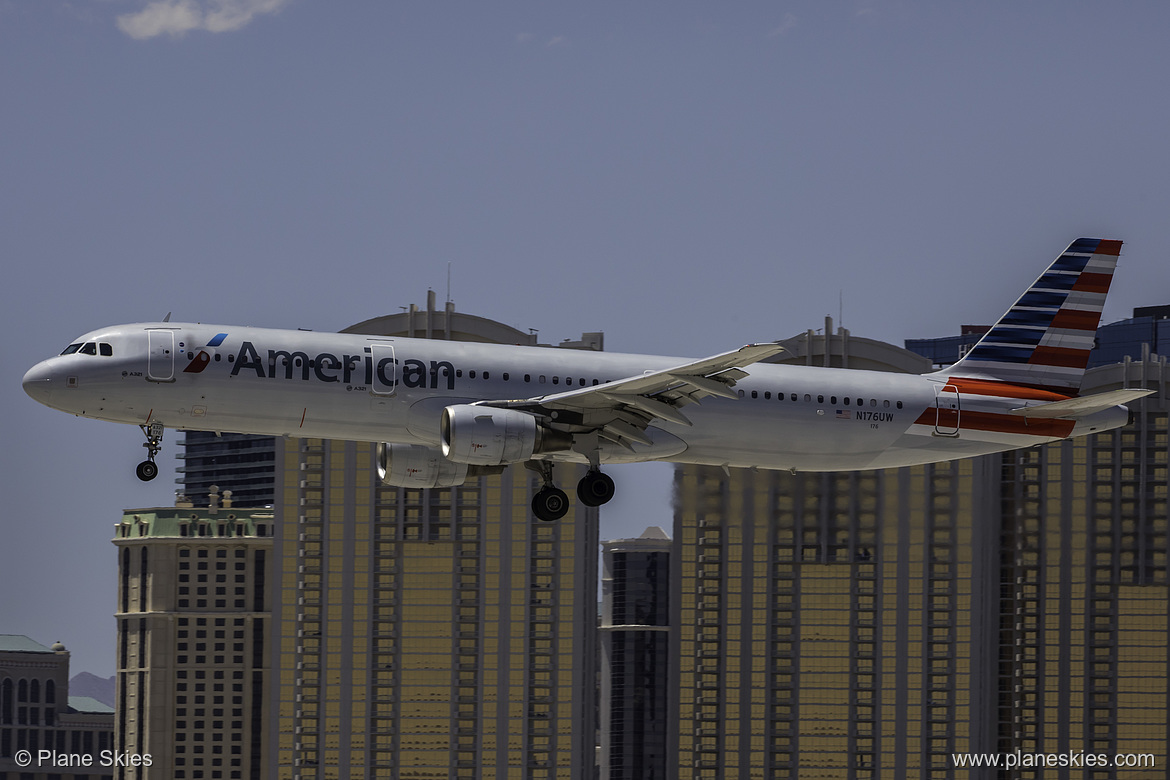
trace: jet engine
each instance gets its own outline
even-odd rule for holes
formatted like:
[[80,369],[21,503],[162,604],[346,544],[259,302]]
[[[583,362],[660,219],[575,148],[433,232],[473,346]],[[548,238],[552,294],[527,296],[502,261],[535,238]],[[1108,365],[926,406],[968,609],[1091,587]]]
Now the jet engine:
[[438,488],[462,485],[468,476],[468,464],[453,462],[444,457],[437,449],[420,445],[378,443],[376,450],[376,461],[378,477],[385,484],[398,487],[419,488]]
[[533,455],[568,450],[573,444],[572,435],[542,426],[534,416],[520,411],[473,405],[455,405],[444,408],[441,421],[442,454],[449,460],[464,464],[491,466],[505,465],[530,460]]

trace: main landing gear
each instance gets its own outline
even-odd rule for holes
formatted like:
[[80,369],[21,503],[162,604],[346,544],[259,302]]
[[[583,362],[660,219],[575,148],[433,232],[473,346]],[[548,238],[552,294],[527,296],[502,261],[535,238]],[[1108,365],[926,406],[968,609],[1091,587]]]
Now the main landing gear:
[[[543,486],[534,496],[532,502],[532,511],[539,520],[547,522],[558,520],[566,515],[570,506],[566,493],[554,485],[552,475],[553,465],[545,461],[529,461],[526,466],[540,474],[544,482]],[[596,469],[590,469],[577,485],[577,496],[583,505],[591,507],[601,506],[613,498],[615,491],[614,482],[609,476]]]
[[155,462],[155,457],[161,449],[161,444],[164,428],[162,424],[157,422],[153,422],[148,425],[139,425],[147,440],[142,446],[146,447],[148,451],[147,460],[140,462],[136,468],[136,476],[143,481],[151,481],[158,475],[158,468]]
[[613,479],[599,470],[590,469],[577,485],[577,495],[582,504],[592,507],[606,504],[614,497],[615,487]]

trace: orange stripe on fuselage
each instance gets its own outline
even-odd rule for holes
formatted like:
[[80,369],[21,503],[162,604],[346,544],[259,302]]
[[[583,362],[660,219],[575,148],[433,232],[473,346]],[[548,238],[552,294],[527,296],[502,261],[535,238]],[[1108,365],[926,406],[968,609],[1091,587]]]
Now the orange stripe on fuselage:
[[1065,438],[1070,434],[1075,426],[1075,420],[1036,418],[1029,418],[1021,416],[980,412],[962,411],[960,417],[960,428],[965,429],[1034,436]]
[[1067,399],[1072,396],[1039,389],[1021,385],[992,381],[967,378],[951,378],[947,384],[957,389],[960,394],[965,394],[1027,400],[1058,401]]
[[[1052,438],[1067,438],[1075,426],[1075,420],[1028,418],[1022,416],[963,410],[959,414],[959,430],[981,431]],[[937,409],[927,408],[914,423],[935,428],[937,417]]]

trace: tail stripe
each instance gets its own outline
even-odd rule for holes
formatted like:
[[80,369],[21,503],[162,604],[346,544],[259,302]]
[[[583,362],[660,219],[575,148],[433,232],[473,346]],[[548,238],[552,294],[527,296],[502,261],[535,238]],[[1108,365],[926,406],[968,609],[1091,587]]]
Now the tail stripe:
[[962,360],[946,371],[950,376],[976,375],[989,380],[1074,393],[1078,390],[1094,339],[1121,246],[1121,241],[1082,238],[1075,241],[1045,271],[1000,320]]

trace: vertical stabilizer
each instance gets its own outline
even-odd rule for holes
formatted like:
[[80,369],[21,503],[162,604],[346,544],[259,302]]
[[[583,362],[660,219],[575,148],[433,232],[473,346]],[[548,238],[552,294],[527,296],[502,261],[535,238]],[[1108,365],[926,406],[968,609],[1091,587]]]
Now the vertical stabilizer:
[[1075,396],[1080,387],[1122,244],[1119,240],[1079,238],[1067,248],[978,343],[958,362],[938,373],[943,376],[970,377],[1032,387]]

